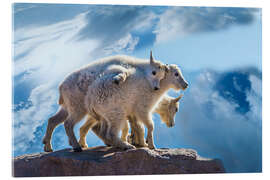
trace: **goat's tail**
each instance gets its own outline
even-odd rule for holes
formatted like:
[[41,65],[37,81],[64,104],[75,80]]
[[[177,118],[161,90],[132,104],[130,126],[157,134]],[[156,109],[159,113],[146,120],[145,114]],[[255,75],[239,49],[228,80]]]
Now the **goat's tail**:
[[59,92],[60,96],[59,97],[58,104],[60,105],[64,103],[64,100],[62,94],[62,85],[60,85],[59,88]]
[[60,105],[64,103],[64,102],[61,92],[60,94],[60,98],[59,96],[58,104]]

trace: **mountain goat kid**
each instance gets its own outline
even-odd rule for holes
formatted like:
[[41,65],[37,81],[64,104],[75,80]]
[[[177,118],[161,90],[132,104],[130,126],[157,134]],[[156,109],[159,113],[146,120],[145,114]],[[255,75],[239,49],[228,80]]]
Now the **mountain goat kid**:
[[[154,112],[160,115],[161,119],[162,122],[165,123],[168,128],[173,127],[175,124],[175,116],[178,111],[179,107],[179,101],[182,97],[183,96],[182,93],[179,97],[175,98],[165,95],[155,109]],[[144,127],[134,119],[130,119],[129,121],[131,129],[131,134],[129,135],[127,134],[122,134],[122,138],[127,138],[128,142],[131,144],[136,146],[137,147],[141,147],[141,140],[144,139]],[[124,132],[128,132],[128,129],[124,130],[122,131]],[[128,128],[127,124],[126,127],[127,128]]]
[[[171,88],[175,90],[185,90],[188,85],[184,79],[180,70],[176,65],[169,65],[165,74],[165,78],[160,81],[160,88],[157,92],[152,90],[145,78],[142,78],[142,74],[134,69],[134,72],[130,74],[128,78],[126,78],[125,82],[118,86],[111,82],[112,75],[107,75],[98,79],[89,86],[85,101],[85,105],[88,110],[89,115],[105,122],[102,124],[107,124],[105,136],[108,141],[112,143],[113,146],[123,149],[129,149],[135,147],[126,142],[121,140],[118,136],[120,130],[123,129],[126,123],[127,119],[131,118],[144,124],[148,128],[147,137],[148,146],[151,150],[155,148],[153,138],[153,122],[151,116],[153,110],[164,94]],[[140,142],[144,142],[143,138]]]
[[[167,127],[172,127],[175,123],[174,118],[179,107],[179,102],[177,102],[181,99],[182,95],[178,96],[180,97],[175,98],[165,95],[154,110],[153,113],[155,113],[159,114],[163,123],[166,123]],[[87,148],[88,146],[86,142],[86,136],[91,127],[93,127],[92,129],[95,134],[107,145],[112,145],[112,142],[108,142],[108,140],[102,135],[104,134],[100,134],[100,129],[101,123],[95,119],[89,116],[88,117],[85,123],[81,126],[80,131],[80,138],[79,142],[82,148]],[[144,138],[144,128],[137,128],[138,124],[135,120],[129,117],[129,122],[132,130],[131,131],[131,135],[128,136],[129,127],[128,126],[128,121],[126,121],[126,122],[123,129],[122,128],[122,133],[121,137],[122,141],[127,141],[131,144],[137,146],[142,146],[140,142],[140,139]],[[142,132],[139,130],[143,130]],[[143,144],[145,147],[146,145]]]
[[43,139],[44,151],[48,152],[52,151],[51,142],[51,137],[54,130],[58,125],[64,122],[64,126],[69,140],[69,144],[73,147],[74,151],[80,151],[82,150],[74,134],[73,129],[76,123],[78,123],[87,113],[84,103],[88,88],[95,80],[100,78],[109,74],[111,75],[111,83],[115,84],[116,86],[120,86],[134,69],[138,72],[140,72],[142,77],[146,80],[151,90],[158,90],[160,87],[160,80],[164,77],[165,71],[166,66],[162,63],[153,59],[151,51],[150,57],[150,61],[135,58],[127,56],[115,56],[109,57],[93,62],[86,66],[72,73],[66,77],[64,81],[60,84],[59,89],[60,96],[59,99],[59,103],[61,107],[57,113],[48,120],[48,123],[46,133]]

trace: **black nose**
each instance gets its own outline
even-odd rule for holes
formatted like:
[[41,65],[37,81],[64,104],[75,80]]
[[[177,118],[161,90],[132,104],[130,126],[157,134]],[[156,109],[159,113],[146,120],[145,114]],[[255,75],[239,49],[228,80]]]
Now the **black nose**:
[[159,90],[159,88],[158,87],[154,87],[154,90]]
[[188,84],[186,82],[183,87],[185,90],[188,86]]

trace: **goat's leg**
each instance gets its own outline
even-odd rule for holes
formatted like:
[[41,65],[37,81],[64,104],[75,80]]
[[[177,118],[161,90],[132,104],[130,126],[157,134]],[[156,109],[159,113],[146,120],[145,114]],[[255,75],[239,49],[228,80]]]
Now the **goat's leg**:
[[80,136],[79,143],[82,148],[87,148],[88,146],[86,142],[86,136],[88,132],[97,122],[95,119],[90,116],[88,116],[85,123],[84,123],[82,127],[81,125],[80,132]]
[[127,142],[128,132],[129,130],[128,121],[125,121],[124,126],[122,129],[121,140]]
[[80,145],[77,140],[73,130],[76,123],[80,121],[83,117],[80,113],[74,113],[70,115],[69,115],[64,123],[65,130],[69,140],[69,143],[72,147],[75,152],[81,152],[82,150],[82,149]]
[[129,138],[129,142],[137,147],[145,147],[149,146],[145,143],[144,136],[144,125],[140,122],[137,121],[136,117],[129,117],[129,121],[131,129],[131,137]]
[[57,126],[65,121],[68,115],[68,112],[66,111],[61,107],[56,114],[48,119],[48,123],[45,136],[44,137],[42,142],[44,145],[44,151],[47,152],[52,152],[51,140],[51,136],[52,136],[54,130]]
[[111,140],[107,139],[106,134],[107,136],[107,131],[109,128],[109,124],[108,122],[104,120],[105,121],[101,121],[96,124],[92,127],[92,131],[103,141],[105,145],[110,146],[114,145],[113,144]]
[[153,137],[154,124],[152,120],[151,115],[150,115],[147,113],[143,114],[141,114],[137,117],[141,120],[140,121],[144,123],[144,124],[147,128],[147,136],[146,140],[148,144],[148,147],[151,149],[155,149],[155,147]]
[[[126,120],[125,116],[119,118],[119,116],[110,116],[112,117],[108,118],[108,122],[112,123],[111,124],[110,127],[107,131],[107,139],[111,140],[111,141],[113,144],[113,146],[124,150],[128,149],[132,149],[136,148],[132,145],[126,142],[121,140],[119,137],[119,132],[124,125],[124,123],[128,120]],[[118,113],[117,115],[119,115]]]

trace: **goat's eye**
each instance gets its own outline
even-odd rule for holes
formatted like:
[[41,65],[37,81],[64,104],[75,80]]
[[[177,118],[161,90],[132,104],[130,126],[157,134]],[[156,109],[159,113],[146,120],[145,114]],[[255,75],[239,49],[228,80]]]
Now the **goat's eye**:
[[175,73],[175,76],[179,76],[179,74],[177,73]]
[[152,71],[152,73],[155,77],[156,74],[156,71]]

